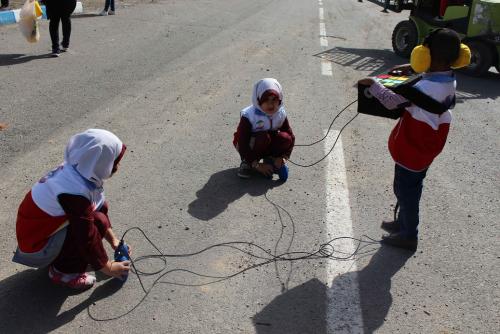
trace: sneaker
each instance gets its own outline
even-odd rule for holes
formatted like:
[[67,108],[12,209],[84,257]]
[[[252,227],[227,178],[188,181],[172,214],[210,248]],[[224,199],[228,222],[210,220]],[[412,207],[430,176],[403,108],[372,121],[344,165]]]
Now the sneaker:
[[97,15],[103,16],[107,16],[108,15],[108,11],[104,10],[103,10]]
[[61,52],[67,52],[69,49],[69,47],[67,47],[61,46],[60,51]]
[[237,175],[241,178],[246,179],[247,179],[251,177],[252,169],[250,165],[244,161],[241,162]]
[[384,230],[390,233],[399,232],[401,228],[401,226],[399,222],[395,221],[383,221],[380,227]]
[[115,11],[113,10],[109,10],[108,13],[108,15],[115,15]]
[[382,238],[381,243],[384,244],[396,247],[401,248],[414,252],[417,250],[418,242],[419,241],[415,238],[416,239],[410,239],[403,236],[399,233],[393,233],[391,234],[382,236]]
[[96,277],[92,275],[86,273],[82,273],[66,274],[59,271],[53,266],[49,266],[49,277],[54,284],[65,286],[74,289],[83,290],[88,289],[92,287],[96,281]]
[[278,176],[281,181],[286,182],[288,178],[289,173],[289,169],[287,165],[285,164],[283,164],[277,171]]
[[57,50],[53,50],[51,54],[52,57],[59,57],[60,55],[60,51],[59,49]]

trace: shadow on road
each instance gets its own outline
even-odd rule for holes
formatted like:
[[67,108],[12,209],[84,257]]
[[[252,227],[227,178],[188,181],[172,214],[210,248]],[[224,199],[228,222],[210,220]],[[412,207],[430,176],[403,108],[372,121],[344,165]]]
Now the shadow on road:
[[110,280],[95,289],[86,300],[69,310],[59,313],[62,306],[69,296],[79,293],[72,290],[52,284],[48,277],[46,268],[37,270],[31,269],[20,272],[0,282],[0,333],[46,333],[56,329],[75,319],[78,314],[94,303],[113,294],[123,286],[115,280]]
[[230,168],[232,169],[223,170],[211,175],[206,184],[196,194],[197,199],[189,204],[188,211],[192,216],[201,220],[207,221],[217,216],[227,209],[229,204],[237,200],[246,194],[253,196],[260,196],[264,194],[269,190],[283,183],[282,182],[269,180],[259,176],[255,176],[248,180],[241,179],[237,175],[238,168]]
[[[349,67],[357,71],[369,71],[368,76],[374,76],[386,72],[394,66],[408,62],[409,61],[398,56],[391,50],[346,48],[342,47],[336,47],[313,56],[323,59],[345,67]],[[500,74],[490,71],[485,76],[480,78],[472,77],[457,73],[457,103],[472,99],[497,99],[500,95]],[[353,85],[357,84],[353,81]]]
[[405,264],[408,259],[413,256],[412,252],[407,251],[387,246],[382,246],[372,257],[368,265],[361,270],[357,272],[357,276],[359,284],[361,307],[365,333],[372,333],[382,326],[390,308],[393,300],[391,292],[391,279]]
[[34,60],[42,59],[51,58],[51,54],[47,52],[47,54],[36,55],[14,54],[0,54],[0,66],[4,66],[15,65],[25,63]]
[[[330,317],[328,312],[341,311],[342,306],[349,305],[349,301],[342,301],[336,302],[336,298],[343,298],[346,294],[345,289],[353,286],[352,282],[358,282],[364,330],[365,333],[374,333],[383,323],[392,304],[391,285],[391,279],[404,265],[413,253],[382,245],[373,255],[368,265],[361,270],[340,275],[335,278],[330,288],[315,278],[278,296],[253,318],[253,323],[258,334],[301,334],[310,333],[318,334],[327,333],[327,318],[334,319],[338,317],[334,316]],[[345,329],[345,322],[338,327],[344,332],[351,332]],[[332,322],[333,330],[337,324]],[[356,320],[347,318],[348,322]]]
[[317,279],[314,278],[278,296],[260,312],[253,317],[253,322],[257,334],[287,334],[326,333],[326,302],[327,286]]
[[102,16],[97,13],[87,13],[85,14],[80,14],[71,16],[71,19],[77,19],[84,18],[95,17]]
[[387,72],[391,68],[406,61],[396,55],[392,50],[384,49],[363,49],[339,47],[336,47],[317,54],[315,56],[342,66],[351,68],[358,71],[369,71],[368,76],[372,76]]

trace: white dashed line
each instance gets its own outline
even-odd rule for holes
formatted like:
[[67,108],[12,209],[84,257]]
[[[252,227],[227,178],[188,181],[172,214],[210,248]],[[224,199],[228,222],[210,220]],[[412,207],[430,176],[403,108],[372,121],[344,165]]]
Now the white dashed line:
[[321,69],[322,75],[328,76],[332,76],[333,75],[332,71],[332,67],[331,62],[330,62],[326,60],[322,60],[321,63]]
[[[329,261],[327,268],[327,281],[331,284],[327,292],[327,334],[350,333],[363,333],[363,327],[356,262],[352,261]],[[326,179],[326,218],[328,237],[333,238],[341,236],[353,237],[351,213],[347,176],[343,151],[342,139],[339,138],[333,151],[327,158]],[[352,239],[344,239],[336,241],[334,247],[350,254],[356,250]],[[325,143],[325,152],[329,151],[338,135],[339,131],[332,131]]]
[[[326,48],[328,47],[328,41],[326,33],[326,25],[324,21],[325,16],[324,12],[323,3],[321,0],[319,2],[320,9],[319,7],[319,31],[320,31],[319,35],[320,43],[321,47]],[[321,71],[322,75],[327,76],[331,76],[333,75],[332,71],[332,67],[330,62],[322,59],[321,64]]]

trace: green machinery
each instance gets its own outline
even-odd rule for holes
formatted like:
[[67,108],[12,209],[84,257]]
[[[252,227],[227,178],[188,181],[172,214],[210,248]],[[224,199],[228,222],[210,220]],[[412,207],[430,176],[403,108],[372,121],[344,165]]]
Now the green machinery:
[[470,47],[472,56],[471,65],[463,70],[467,74],[475,76],[482,76],[494,65],[500,73],[500,0],[395,0],[390,8],[394,11],[400,11],[408,8],[411,12],[408,20],[397,23],[392,36],[392,43],[395,53],[407,59],[416,45],[421,44],[428,32],[436,28],[442,27],[455,30],[462,37],[462,42]]

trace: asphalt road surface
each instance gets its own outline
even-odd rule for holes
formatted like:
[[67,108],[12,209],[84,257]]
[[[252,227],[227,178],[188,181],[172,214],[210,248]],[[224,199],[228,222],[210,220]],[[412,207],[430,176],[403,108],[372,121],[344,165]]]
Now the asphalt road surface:
[[[73,19],[71,50],[57,59],[47,57],[50,47],[47,21],[41,24],[42,39],[36,44],[26,44],[15,26],[0,27],[0,121],[10,126],[0,133],[0,333],[290,333],[497,333],[500,328],[499,250],[500,136],[500,75],[494,71],[480,79],[458,75],[458,100],[447,146],[429,170],[422,199],[419,249],[415,254],[364,242],[356,260],[340,261],[328,259],[272,262],[219,282],[180,269],[222,278],[264,261],[231,248],[214,248],[195,256],[167,258],[165,274],[145,298],[137,277],[132,273],[123,287],[101,276],[95,288],[77,295],[50,283],[45,269],[34,270],[10,262],[15,245],[15,218],[19,202],[37,179],[62,161],[64,146],[70,136],[93,126],[116,132],[129,148],[120,170],[105,186],[114,228],[119,236],[130,227],[140,226],[162,251],[169,254],[191,253],[221,242],[244,241],[256,243],[273,254],[317,251],[322,244],[336,237],[354,237],[334,243],[338,257],[354,251],[363,235],[379,240],[381,220],[390,218],[395,200],[391,190],[394,166],[385,143],[395,121],[360,115],[346,127],[331,155],[310,169],[290,165],[290,178],[285,184],[256,177],[247,182],[237,178],[238,156],[231,143],[241,109],[250,103],[253,82],[264,77],[276,77],[284,87],[286,108],[299,145],[321,139],[336,113],[357,97],[355,82],[362,77],[384,72],[393,65],[406,62],[392,53],[390,38],[394,25],[409,14],[383,14],[375,3],[351,0],[201,0],[165,1],[119,8],[115,17],[84,16]],[[340,129],[357,113],[355,104],[338,118],[326,140],[312,147],[296,147],[291,159],[302,164],[313,163],[330,150]],[[140,233],[132,231],[125,237],[136,257],[156,252]],[[139,263],[142,270],[163,269],[158,259]],[[141,277],[147,290],[159,275]],[[266,258],[266,254],[247,245],[242,248]]]

